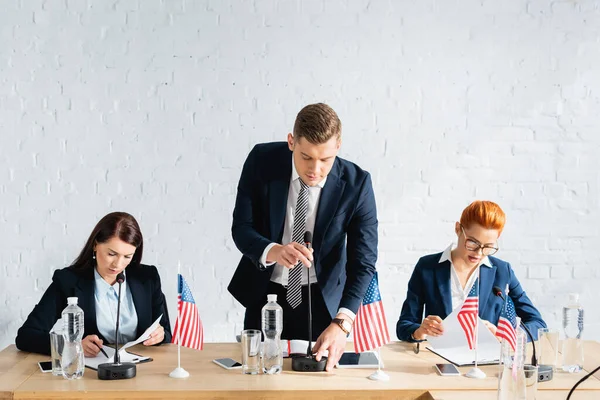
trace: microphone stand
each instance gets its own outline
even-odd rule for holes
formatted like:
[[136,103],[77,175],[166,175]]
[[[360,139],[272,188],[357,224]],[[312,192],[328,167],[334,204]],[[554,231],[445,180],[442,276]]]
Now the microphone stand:
[[[311,291],[310,273],[307,268],[308,280],[308,343],[306,356],[297,356],[292,358],[292,370],[302,372],[320,372],[325,371],[327,361],[327,357],[322,356],[320,361],[317,361],[315,357],[312,353],[312,314]],[[312,243],[312,233],[307,231],[304,236],[304,240],[305,244],[308,249],[312,248],[311,241]]]
[[117,314],[115,336],[115,349],[113,363],[105,363],[98,365],[97,373],[100,380],[112,380],[129,379],[136,376],[136,365],[132,363],[121,363],[120,359],[118,342],[121,297],[121,286],[125,279],[123,272],[122,272],[117,275],[117,281],[119,286],[118,293],[118,297]]
[[[524,330],[527,334],[532,344],[532,351],[531,366],[538,366],[538,382],[542,382],[549,381],[553,379],[553,367],[550,365],[538,365],[538,362],[536,352],[535,342],[534,338],[532,334],[525,324],[526,323],[521,323],[520,325]],[[506,301],[501,289],[496,286],[493,289],[493,293],[504,301]]]

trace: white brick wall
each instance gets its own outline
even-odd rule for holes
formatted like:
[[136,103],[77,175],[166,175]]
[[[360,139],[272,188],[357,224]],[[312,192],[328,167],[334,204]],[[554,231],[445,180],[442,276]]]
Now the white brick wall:
[[372,171],[379,210],[381,286],[392,332],[400,311],[410,273],[419,256],[443,249],[452,238],[453,223],[473,198],[497,200],[509,215],[499,255],[511,262],[526,289],[552,327],[560,323],[559,309],[569,291],[580,291],[589,324],[585,336],[600,340],[600,310],[593,306],[600,281],[599,230],[599,175],[597,118],[600,113],[600,2],[583,0],[479,1],[199,1],[1,0],[0,11],[0,349],[13,342],[16,331],[48,285],[53,270],[70,264],[97,220],[109,211],[124,210],[138,217],[146,238],[145,262],[158,265],[173,314],[176,295],[175,272],[179,261],[198,302],[208,341],[230,341],[241,328],[243,311],[225,289],[240,256],[229,234],[236,185],[246,153],[257,142],[284,139],[298,110],[307,103],[324,101],[336,108],[344,124],[343,156]]

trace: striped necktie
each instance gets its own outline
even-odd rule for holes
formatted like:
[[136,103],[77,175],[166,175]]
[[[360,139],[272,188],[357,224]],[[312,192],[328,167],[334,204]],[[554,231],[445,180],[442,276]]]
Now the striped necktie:
[[[301,187],[296,206],[293,225],[292,242],[303,243],[303,239],[306,227],[306,223],[308,208],[308,186],[303,182],[301,178],[298,178]],[[302,303],[301,287],[302,273],[304,269],[302,262],[299,262],[293,269],[289,270],[287,291],[286,298],[289,305],[293,308],[295,308]]]

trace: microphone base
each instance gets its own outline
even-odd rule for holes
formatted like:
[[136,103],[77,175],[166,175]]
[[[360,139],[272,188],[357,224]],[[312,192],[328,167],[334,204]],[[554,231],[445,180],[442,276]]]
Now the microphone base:
[[297,356],[292,358],[292,370],[299,372],[320,372],[325,371],[327,361],[327,357],[322,357],[320,361],[318,361],[312,356]]
[[117,364],[113,363],[105,363],[99,365],[97,370],[98,374],[98,379],[103,380],[113,380],[130,379],[136,377],[136,365],[132,363],[121,363]]
[[553,379],[553,375],[554,369],[552,365],[538,365],[538,382],[544,382],[549,381]]

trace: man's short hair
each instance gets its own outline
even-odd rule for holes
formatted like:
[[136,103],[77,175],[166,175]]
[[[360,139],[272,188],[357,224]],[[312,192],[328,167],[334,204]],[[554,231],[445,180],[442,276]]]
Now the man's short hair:
[[299,138],[303,137],[313,144],[321,144],[326,142],[335,136],[339,141],[341,138],[341,122],[335,111],[329,106],[323,103],[316,103],[304,107],[298,114],[294,125],[293,134],[295,138]]

